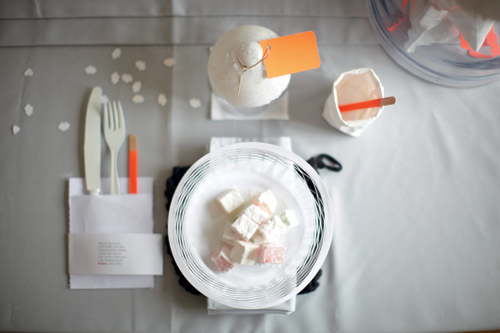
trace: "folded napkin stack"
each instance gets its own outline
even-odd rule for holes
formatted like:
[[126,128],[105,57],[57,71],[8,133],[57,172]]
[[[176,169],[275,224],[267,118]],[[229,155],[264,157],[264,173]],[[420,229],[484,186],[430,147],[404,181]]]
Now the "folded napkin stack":
[[288,92],[285,91],[282,96],[257,110],[243,110],[246,108],[240,108],[234,107],[228,103],[223,99],[212,93],[211,98],[211,120],[261,120],[272,119],[287,120],[289,119],[288,104],[289,97]]
[[[70,218],[69,230],[70,234],[106,234],[110,233],[123,234],[152,234],[154,225],[152,209],[153,205],[153,178],[138,178],[138,194],[129,195],[124,192],[117,195],[109,195],[110,179],[101,179],[102,195],[88,195],[85,189],[85,180],[81,178],[69,178],[69,196]],[[70,274],[69,285],[71,289],[101,289],[124,288],[154,288],[154,275],[104,275]],[[124,190],[128,189],[128,178],[120,178],[120,189]]]

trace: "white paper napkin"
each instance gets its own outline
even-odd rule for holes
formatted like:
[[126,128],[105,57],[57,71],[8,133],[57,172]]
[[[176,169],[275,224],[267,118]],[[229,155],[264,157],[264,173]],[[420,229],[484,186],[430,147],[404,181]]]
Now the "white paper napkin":
[[236,108],[231,105],[224,100],[213,93],[211,95],[211,120],[258,120],[275,119],[288,120],[289,118],[288,105],[289,95],[287,90],[280,97],[269,104],[262,107],[262,112],[253,114],[245,111],[241,112]]
[[410,53],[414,52],[418,46],[431,45],[435,43],[449,43],[458,40],[459,34],[457,28],[448,20],[444,18],[449,14],[449,10],[443,9],[428,2],[412,2],[412,8],[410,12],[409,17],[411,23],[411,27],[408,31],[408,39],[404,45],[405,50]]
[[[453,10],[451,9],[447,17],[457,28],[474,51],[479,51],[485,40],[495,21],[483,18],[479,15],[468,11],[462,7],[458,10]],[[452,8],[457,5],[455,1],[446,0]],[[500,9],[500,4],[495,8]],[[477,2],[478,6],[481,6],[480,2]]]
[[208,302],[207,310],[209,315],[235,315],[258,314],[289,314],[295,311],[296,296],[283,303],[275,306],[263,309],[250,310],[244,309],[238,309],[226,306],[217,302],[213,301],[212,299],[208,299],[207,304]]
[[271,144],[279,146],[290,151],[292,151],[291,137],[281,137],[259,138],[252,138],[230,137],[212,137],[210,142],[209,153],[219,148],[232,144],[247,142],[259,142]]
[[[69,233],[152,233],[154,225],[153,216],[153,178],[138,178],[138,194],[127,195],[128,183],[128,178],[120,178],[120,195],[109,195],[110,178],[101,179],[101,195],[96,196],[88,195],[85,189],[85,180],[81,178],[69,178],[69,198],[70,216]],[[101,289],[124,288],[154,288],[154,276],[128,275],[79,275],[71,274],[69,285],[71,289]]]
[[[207,311],[209,315],[229,315],[252,314],[289,314],[295,311],[296,296],[295,296],[281,304],[268,308],[251,310],[234,308],[221,304],[209,298],[207,302]],[[284,148],[290,151],[292,150],[291,141],[291,137],[261,138],[249,138],[227,137],[212,137],[210,144],[210,152],[227,145],[244,142],[259,142],[273,144]]]
[[[494,23],[492,19],[485,19],[479,15],[454,0],[432,0],[428,2],[424,1],[412,0],[409,18],[411,23],[411,27],[408,32],[409,39],[404,45],[406,52],[414,52],[417,46],[430,45],[436,43],[449,43],[458,38],[460,32],[473,50],[479,51]],[[485,4],[479,1],[471,1],[474,5],[470,6],[478,11]],[[500,2],[496,8],[500,10]]]

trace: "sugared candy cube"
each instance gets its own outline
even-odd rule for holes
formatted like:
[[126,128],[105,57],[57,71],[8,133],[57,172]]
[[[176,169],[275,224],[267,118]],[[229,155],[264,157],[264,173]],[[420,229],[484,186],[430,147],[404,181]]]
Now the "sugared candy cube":
[[231,227],[231,222],[226,222],[226,224],[223,230],[221,237],[222,240],[228,244],[232,246],[234,245],[234,241],[242,239],[241,238]]
[[231,252],[231,248],[229,246],[225,245],[219,250],[212,255],[211,259],[220,270],[225,273],[234,267],[234,263],[230,256]]
[[262,263],[270,263],[283,264],[284,262],[286,249],[284,246],[272,244],[267,244],[262,246],[260,250],[260,259]]
[[231,252],[231,259],[236,262],[245,265],[254,265],[258,257],[259,251],[259,245],[244,241],[236,241],[234,246]]
[[228,213],[230,213],[243,204],[245,201],[242,197],[238,191],[234,189],[224,193],[218,197],[217,196],[217,201],[220,203],[224,210]]
[[248,241],[253,235],[259,226],[254,222],[247,216],[243,214],[231,225],[231,229],[239,235],[243,239]]
[[259,244],[268,243],[279,243],[282,241],[283,237],[287,230],[287,228],[279,216],[276,215],[264,223],[258,228],[258,232],[256,234],[253,238],[255,243]]
[[265,210],[270,214],[272,214],[275,210],[277,206],[277,202],[276,198],[273,193],[270,189],[268,189],[256,197],[253,200],[256,205],[263,208]]
[[251,204],[241,213],[244,214],[257,224],[260,225],[266,221],[270,216],[270,214],[269,213],[258,206],[254,204]]
[[251,237],[249,241],[253,243],[258,245],[263,244],[264,244],[268,243],[264,236],[263,235],[258,229],[252,237]]
[[293,210],[287,209],[286,209],[280,213],[279,216],[283,222],[283,223],[289,227],[293,227],[297,225],[298,225],[297,219],[295,214]]

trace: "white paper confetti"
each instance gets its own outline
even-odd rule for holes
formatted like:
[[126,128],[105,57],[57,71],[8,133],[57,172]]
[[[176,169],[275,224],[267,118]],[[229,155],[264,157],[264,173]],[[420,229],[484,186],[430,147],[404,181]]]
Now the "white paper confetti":
[[141,89],[142,88],[142,84],[141,81],[136,81],[132,86],[132,90],[134,93],[138,93]]
[[119,48],[115,48],[117,49],[113,50],[112,54],[111,52],[112,59],[116,59],[120,57],[121,55],[121,49]]
[[168,67],[172,67],[175,63],[175,60],[172,58],[166,58],[163,62],[164,66]]
[[140,71],[142,71],[146,70],[146,63],[144,61],[138,60],[140,61],[136,61],[135,64],[136,68]]
[[29,77],[33,76],[34,73],[31,68],[29,68],[24,72],[24,76],[27,77]]
[[133,79],[132,75],[128,74],[122,74],[121,78],[123,82],[128,83],[132,82],[133,80]]
[[59,130],[63,132],[67,131],[70,127],[70,123],[66,122],[61,122],[58,127]]
[[137,94],[133,96],[132,100],[135,104],[139,104],[143,102],[144,102],[144,97],[142,95],[138,94]]
[[120,74],[117,72],[113,72],[111,75],[111,80],[112,84],[117,84],[119,82],[120,78]]
[[193,98],[189,100],[189,104],[190,104],[192,108],[197,108],[201,106],[201,103],[199,99],[198,99]]
[[163,94],[159,94],[157,100],[159,105],[164,106],[167,104],[167,97]]
[[110,101],[107,95],[102,95],[101,99],[101,103],[104,104],[109,103]]
[[15,125],[13,126],[12,127],[12,132],[15,136],[20,130],[20,127],[16,125]]
[[33,113],[33,106],[32,106],[29,104],[27,104],[24,108],[25,113],[27,116],[31,116]]
[[89,75],[92,75],[96,73],[97,71],[96,67],[91,65],[89,65],[89,66],[85,68],[85,72]]

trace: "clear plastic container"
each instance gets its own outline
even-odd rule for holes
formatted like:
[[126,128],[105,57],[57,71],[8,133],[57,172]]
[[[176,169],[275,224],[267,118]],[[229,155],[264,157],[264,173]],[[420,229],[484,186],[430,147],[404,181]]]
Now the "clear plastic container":
[[[443,10],[443,17],[436,17],[440,11],[429,11],[429,5],[434,3],[427,0],[366,0],[369,22],[374,32],[384,49],[397,63],[410,72],[419,77],[431,82],[452,87],[469,87],[478,86],[490,83],[500,78],[500,56],[496,55],[495,48],[488,45],[483,46],[477,51],[485,56],[483,58],[472,56],[468,50],[461,45],[460,31],[450,23]],[[436,30],[431,37],[438,34],[440,41],[424,45],[426,41],[419,40],[427,37],[420,33],[415,33],[416,29],[423,29],[415,22],[419,22],[426,26]],[[442,21],[443,25],[437,28],[432,26],[427,19],[433,13],[432,19],[436,22]],[[493,30],[500,37],[500,22],[496,21]],[[413,18],[418,17],[412,23],[409,14],[412,9]],[[416,14],[420,9],[421,15]],[[495,45],[498,45],[498,37]]]

